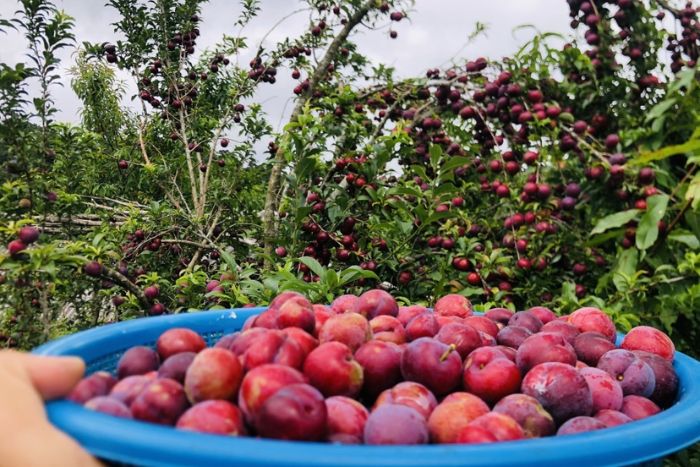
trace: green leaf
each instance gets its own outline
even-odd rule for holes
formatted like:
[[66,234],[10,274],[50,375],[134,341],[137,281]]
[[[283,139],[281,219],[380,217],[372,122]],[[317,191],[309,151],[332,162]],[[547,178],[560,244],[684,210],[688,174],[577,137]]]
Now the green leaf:
[[691,205],[693,209],[697,209],[700,202],[700,173],[698,173],[690,180],[688,188],[685,194],[685,200],[691,201]]
[[39,271],[49,274],[52,278],[56,277],[59,270],[54,262],[49,262],[51,263],[46,264],[40,268],[39,267]]
[[676,98],[670,98],[660,102],[656,105],[647,113],[646,118],[647,123],[654,119],[655,119],[661,116],[671,107],[676,103]]
[[299,223],[309,215],[312,211],[312,207],[310,206],[299,206],[301,207],[297,207],[296,211],[295,220]]
[[575,284],[567,281],[562,283],[561,296],[565,302],[570,304],[578,302],[575,292]]
[[700,238],[700,213],[689,210],[685,213],[684,218],[688,225],[696,236],[696,237]]
[[428,213],[426,209],[419,205],[417,205],[414,210],[414,213],[421,223],[421,225],[425,224],[425,222],[428,216]]
[[683,88],[689,88],[695,81],[695,76],[696,70],[691,68],[678,73],[675,80],[669,84],[668,91],[669,93],[678,91]]
[[667,146],[658,150],[642,153],[631,160],[633,164],[643,165],[653,161],[662,160],[675,155],[697,151],[700,147],[700,137],[694,135],[690,140],[682,144]]
[[623,211],[609,215],[599,220],[594,228],[591,232],[591,235],[599,234],[609,229],[623,226],[628,222],[636,218],[636,217],[639,212],[640,211],[636,209]]
[[625,230],[620,228],[616,228],[618,229],[610,230],[602,234],[597,235],[585,242],[586,247],[594,247],[605,243],[610,240],[618,237]]
[[399,230],[402,234],[406,235],[411,233],[415,227],[413,223],[414,222],[395,220],[394,223],[399,229]]
[[469,287],[468,287],[458,292],[458,294],[466,297],[470,297],[484,294],[484,292],[483,288]]
[[658,227],[658,223],[663,217],[666,211],[669,199],[668,195],[657,195],[647,198],[647,209],[641,219],[637,228],[636,237],[636,245],[639,250],[645,250],[652,246],[657,239],[659,231]]
[[613,282],[618,290],[623,290],[626,286],[627,282],[627,278],[631,277],[636,271],[638,260],[638,252],[634,249],[630,248],[623,251],[619,256],[613,274]]
[[337,273],[332,269],[330,269],[326,271],[326,273],[325,282],[330,290],[334,289],[338,286],[339,282],[339,278]]
[[453,156],[444,163],[441,168],[441,174],[445,174],[445,173],[453,171],[455,169],[471,162],[470,158],[462,156]]
[[421,191],[417,187],[407,186],[397,186],[389,190],[389,194],[394,195],[405,195],[419,197],[421,196]]
[[352,266],[340,272],[340,277],[339,286],[343,286],[356,280],[361,278],[365,278],[378,280],[379,278],[373,271],[361,269],[359,266]]
[[229,267],[232,272],[233,272],[237,271],[238,267],[235,258],[228,252],[221,249],[219,251],[221,257],[224,261]]
[[433,169],[437,171],[439,167],[439,163],[442,157],[443,153],[442,146],[435,144],[431,145],[429,150],[430,158],[430,162]]
[[270,277],[263,280],[263,285],[274,293],[277,294],[279,289],[279,281],[278,279],[274,277]]
[[429,225],[443,219],[454,217],[454,214],[449,212],[436,212],[429,216],[421,226],[422,227]]
[[426,182],[429,178],[426,171],[424,166],[418,165],[412,165],[411,168],[412,171]]
[[305,256],[298,259],[298,261],[304,264],[315,274],[324,282],[326,275],[326,271],[320,263],[314,258]]
[[96,247],[97,247],[105,236],[106,234],[102,232],[96,234],[92,241],[92,245]]
[[454,184],[447,182],[448,183],[443,183],[438,186],[433,192],[434,195],[440,197],[447,194],[456,194],[458,190]]
[[692,249],[696,249],[700,248],[700,242],[696,236],[688,230],[680,229],[676,229],[669,234],[667,238],[672,241],[675,241],[686,245]]

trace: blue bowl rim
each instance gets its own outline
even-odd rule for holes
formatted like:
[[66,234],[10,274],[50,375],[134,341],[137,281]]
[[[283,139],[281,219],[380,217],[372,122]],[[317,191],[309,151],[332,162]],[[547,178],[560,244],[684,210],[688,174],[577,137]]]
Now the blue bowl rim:
[[[318,467],[322,466],[355,467],[374,465],[412,467],[447,466],[538,466],[571,464],[576,466],[629,465],[659,458],[700,441],[700,417],[688,415],[700,413],[700,362],[677,351],[674,364],[680,380],[678,401],[671,407],[652,417],[617,427],[582,434],[482,445],[362,446],[333,445],[325,443],[294,442],[244,437],[227,437],[180,431],[169,427],[118,418],[92,411],[66,400],[48,401],[46,408],[50,420],[96,456],[110,460],[141,465],[201,465],[205,463],[244,466],[291,466]],[[38,355],[75,355],[75,347],[86,340],[94,341],[139,330],[144,331],[154,327],[187,327],[188,318],[214,322],[233,318],[242,319],[265,310],[265,307],[207,311],[132,320],[98,327],[52,341],[34,350]]]

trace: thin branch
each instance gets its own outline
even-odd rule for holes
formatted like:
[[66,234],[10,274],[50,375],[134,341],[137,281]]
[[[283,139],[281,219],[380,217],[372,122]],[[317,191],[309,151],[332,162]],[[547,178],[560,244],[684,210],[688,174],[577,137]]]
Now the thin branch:
[[273,25],[265,34],[260,40],[256,50],[261,50],[264,42],[271,33],[285,21],[295,15],[302,12],[307,11],[313,11],[309,8],[302,8],[294,11],[284,16]]
[[223,120],[217,129],[211,141],[209,154],[205,172],[203,178],[200,178],[200,189],[199,198],[200,200],[199,209],[197,213],[200,218],[204,213],[204,208],[206,204],[206,200],[210,175],[210,171],[212,166],[213,158],[216,152],[216,144],[224,128],[228,125],[229,109],[223,119]]
[[143,132],[145,125],[145,120],[140,120],[138,127],[138,134],[139,144],[143,157],[145,161],[146,165],[150,165],[151,163],[149,158],[147,152],[143,136]]
[[[115,216],[120,217],[128,217],[128,213],[126,213],[122,210],[108,206],[102,205],[93,202],[89,202],[84,205],[96,208],[102,210],[113,212]],[[144,210],[139,212],[144,213]]]
[[119,285],[133,294],[144,308],[143,313],[150,307],[151,303],[146,297],[141,289],[138,287],[125,276],[115,270],[103,265],[102,267],[101,276],[106,278]]
[[117,199],[106,197],[100,197],[88,195],[79,195],[79,196],[93,200],[93,201],[98,200],[109,201],[118,204],[133,208],[135,206],[141,208],[147,208],[147,206],[139,203],[135,201],[125,201]]
[[96,215],[82,215],[78,217],[44,216],[34,216],[36,224],[48,229],[51,229],[55,227],[68,225],[72,226],[91,227],[97,227],[102,226],[105,222],[109,222],[109,224],[117,226],[124,224],[125,220],[111,220],[107,221]]
[[184,195],[181,190],[179,185],[177,182],[177,172],[173,178],[173,179],[172,183],[181,199],[184,206],[190,217],[193,217],[193,214],[188,204]]
[[193,256],[186,269],[190,270],[199,259],[202,253],[205,249],[212,248],[217,248],[215,244],[210,240],[210,238],[220,218],[222,212],[220,208],[219,208],[214,216],[213,215],[212,221],[207,233],[199,232],[201,237],[212,246],[208,247],[205,245],[197,250]]
[[162,239],[161,241],[162,243],[175,244],[182,244],[192,246],[199,248],[208,248],[209,246],[205,244],[194,242],[195,241],[176,239]]
[[196,180],[188,141],[185,129],[185,122],[184,111],[181,107],[179,110],[180,125],[180,129],[179,133],[184,146],[187,165],[190,182],[191,194],[193,202],[193,209],[197,210],[198,202],[197,197]]

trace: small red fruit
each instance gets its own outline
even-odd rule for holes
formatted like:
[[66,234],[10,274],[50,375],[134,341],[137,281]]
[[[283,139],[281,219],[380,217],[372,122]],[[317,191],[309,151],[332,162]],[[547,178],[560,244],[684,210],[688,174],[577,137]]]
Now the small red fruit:
[[16,257],[23,251],[27,248],[26,244],[20,240],[12,240],[8,245],[8,251],[12,257]]
[[38,228],[31,226],[26,226],[21,228],[18,234],[18,237],[20,241],[27,245],[31,244],[38,240],[40,234]]

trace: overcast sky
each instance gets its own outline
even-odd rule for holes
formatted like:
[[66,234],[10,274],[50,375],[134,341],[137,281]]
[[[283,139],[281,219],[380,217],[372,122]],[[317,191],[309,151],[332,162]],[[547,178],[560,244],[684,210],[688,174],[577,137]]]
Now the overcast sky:
[[[481,56],[497,59],[512,53],[532,34],[526,31],[512,32],[517,25],[531,24],[543,31],[570,32],[567,3],[561,0],[416,0],[410,20],[392,24],[392,28],[398,32],[398,38],[393,40],[388,37],[387,28],[375,31],[360,28],[356,35],[360,50],[376,62],[394,66],[400,75],[405,77],[422,75],[429,68],[446,64],[455,56],[472,59]],[[57,5],[75,18],[75,34],[78,45],[83,41],[98,42],[114,40],[115,36],[111,24],[117,18],[114,10],[103,5],[102,0],[56,0]],[[197,41],[200,48],[212,47],[224,34],[234,34],[233,24],[239,10],[238,0],[210,0],[204,7],[202,13],[202,37]],[[250,44],[257,44],[277,21],[298,8],[301,3],[295,0],[262,0],[262,12],[245,31]],[[285,72],[275,86],[264,85],[256,99],[263,102],[274,127],[289,109],[288,103],[295,83]],[[72,50],[63,54],[62,71],[64,87],[54,89],[54,96],[59,110],[57,120],[78,122],[80,103],[70,88],[70,77],[66,70],[73,64]],[[26,45],[21,35],[12,33],[1,38],[0,61],[13,64],[24,59]],[[273,43],[285,37],[298,35],[307,25],[308,18],[303,14],[290,18],[267,37]],[[0,17],[9,18],[19,4],[13,0],[0,0]],[[477,21],[488,25],[487,33],[464,47]],[[126,82],[133,91],[133,83]]]

